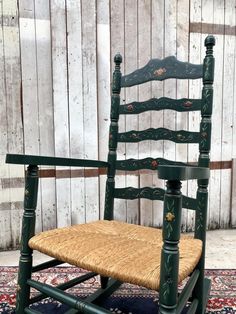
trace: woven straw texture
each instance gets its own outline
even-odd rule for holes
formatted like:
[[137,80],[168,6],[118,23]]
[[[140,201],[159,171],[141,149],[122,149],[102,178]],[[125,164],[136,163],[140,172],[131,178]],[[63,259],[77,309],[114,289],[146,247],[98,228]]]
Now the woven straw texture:
[[[30,239],[29,246],[34,249],[60,260],[85,269],[96,272],[104,276],[112,277],[121,281],[139,285],[155,290],[159,290],[160,274],[160,260],[162,244],[162,231],[158,229],[130,224],[116,221],[109,221],[103,220],[90,223],[46,231],[39,234]],[[191,273],[196,265],[200,257],[202,249],[202,241],[186,236],[182,236],[179,245],[180,252],[179,275],[179,281],[181,281]]]

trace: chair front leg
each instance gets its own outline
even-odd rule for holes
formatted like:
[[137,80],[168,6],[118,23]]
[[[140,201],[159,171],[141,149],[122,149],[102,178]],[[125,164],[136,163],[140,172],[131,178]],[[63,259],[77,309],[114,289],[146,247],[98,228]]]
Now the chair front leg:
[[29,305],[30,291],[30,287],[27,283],[27,280],[31,278],[32,266],[32,249],[28,246],[28,242],[30,238],[34,235],[35,231],[35,211],[37,202],[38,184],[38,167],[29,165],[27,169],[25,188],[24,207],[24,211],[22,225],[21,243],[21,247],[18,276],[17,296],[16,307],[16,314],[22,314],[26,311],[23,310]]
[[178,288],[179,255],[179,250],[178,245],[180,237],[181,219],[182,201],[181,186],[181,182],[177,180],[173,181],[167,181],[167,188],[164,199],[163,229],[163,245],[161,258],[160,279],[159,304],[159,313],[165,314],[168,313],[176,313],[177,302]]

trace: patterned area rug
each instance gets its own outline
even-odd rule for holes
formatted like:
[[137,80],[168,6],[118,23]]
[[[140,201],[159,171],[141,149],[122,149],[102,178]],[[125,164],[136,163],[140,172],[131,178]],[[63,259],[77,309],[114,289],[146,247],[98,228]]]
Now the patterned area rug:
[[[156,314],[158,306],[158,297],[155,291],[151,291],[134,285],[127,284],[123,284],[114,294],[105,301],[103,305],[113,313],[126,314]],[[208,303],[207,313],[223,314],[230,313],[236,313],[236,270],[207,270],[206,274],[212,281],[211,296]],[[9,314],[14,312],[16,294],[17,267],[0,267],[0,313]],[[50,269],[39,272],[34,274],[34,278],[51,285],[56,285],[69,280],[86,272],[85,271],[74,267],[57,267],[57,271]],[[61,314],[69,309],[65,306],[50,299],[45,299],[32,307],[42,313],[56,313]],[[82,298],[95,291],[99,285],[98,277],[95,277],[82,284],[67,290]],[[34,290],[31,294],[35,294]]]

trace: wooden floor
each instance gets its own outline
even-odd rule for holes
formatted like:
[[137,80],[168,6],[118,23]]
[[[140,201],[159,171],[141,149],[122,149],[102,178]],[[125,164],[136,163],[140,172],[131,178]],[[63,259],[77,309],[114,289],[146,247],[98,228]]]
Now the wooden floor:
[[[211,269],[232,269],[236,268],[236,262],[235,264],[236,258],[236,229],[231,230],[223,230],[207,231],[207,241],[206,264],[206,268]],[[19,251],[7,251],[3,252],[0,252],[0,266],[14,266],[18,265]],[[34,262],[36,264],[47,260],[48,258],[44,255],[36,252]]]

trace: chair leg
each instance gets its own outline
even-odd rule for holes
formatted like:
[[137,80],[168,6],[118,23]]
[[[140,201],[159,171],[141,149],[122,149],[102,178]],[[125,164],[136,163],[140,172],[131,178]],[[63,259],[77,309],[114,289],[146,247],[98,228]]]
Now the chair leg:
[[194,237],[201,240],[203,244],[201,257],[196,268],[199,269],[200,273],[199,277],[194,288],[192,296],[193,298],[198,300],[198,304],[197,308],[196,313],[200,314],[205,313],[205,310],[207,303],[210,284],[209,286],[209,280],[205,276],[205,252],[206,234],[207,212],[207,206],[208,194],[207,187],[208,181],[206,182],[203,180],[199,180],[198,184],[199,186],[197,193],[197,202],[198,202],[195,219],[195,233]]
[[38,166],[29,166],[27,169],[27,173],[25,187],[24,210],[22,225],[21,248],[21,253],[19,265],[18,278],[17,294],[16,307],[16,314],[21,314],[25,313],[25,308],[29,305],[30,293],[30,287],[27,283],[27,280],[31,278],[32,268],[32,249],[28,246],[28,242],[30,238],[34,235],[35,229],[35,211],[37,202],[38,182]]
[[159,313],[164,314],[175,314],[177,306],[178,284],[179,260],[179,250],[178,245],[180,237],[181,219],[182,200],[181,187],[181,181],[172,181],[168,180],[166,184],[167,188],[164,199],[163,224],[163,244],[161,256],[160,279],[159,304]]
[[205,276],[204,271],[204,267],[202,267],[201,262],[203,261],[200,261],[199,266],[200,274],[193,291],[192,298],[198,300],[198,304],[196,312],[197,314],[201,314],[205,313],[206,308],[209,295],[210,291],[211,281],[207,278]]
[[104,289],[106,288],[108,283],[109,277],[100,276],[100,278],[101,288]]
[[27,283],[27,280],[31,278],[32,264],[32,255],[30,254],[29,253],[27,257],[26,254],[21,254],[19,265],[18,278],[17,292],[16,309],[16,314],[22,314],[25,312],[25,308],[29,305],[30,293],[30,287]]

